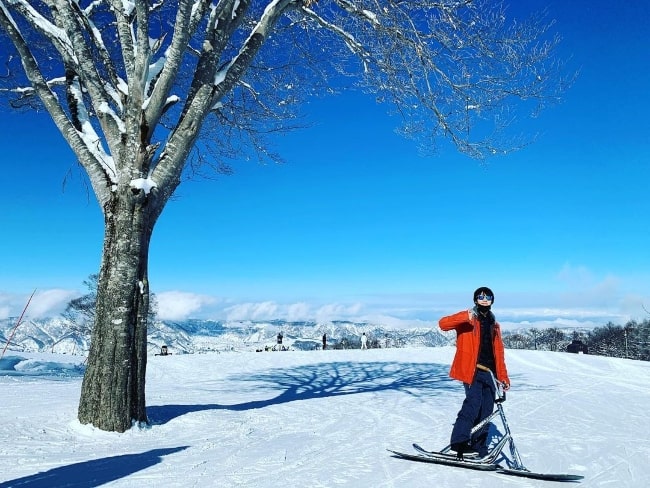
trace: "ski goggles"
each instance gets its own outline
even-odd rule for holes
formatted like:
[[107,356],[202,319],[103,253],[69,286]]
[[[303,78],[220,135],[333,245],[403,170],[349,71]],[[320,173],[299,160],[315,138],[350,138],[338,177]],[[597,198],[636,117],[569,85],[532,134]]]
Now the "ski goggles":
[[482,293],[477,296],[477,300],[486,301],[491,301],[493,300],[493,296]]

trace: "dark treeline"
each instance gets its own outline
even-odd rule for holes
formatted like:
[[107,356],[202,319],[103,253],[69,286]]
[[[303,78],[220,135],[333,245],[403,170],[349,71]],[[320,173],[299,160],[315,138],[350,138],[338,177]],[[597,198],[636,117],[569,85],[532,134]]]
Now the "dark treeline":
[[577,330],[569,331],[558,328],[538,329],[534,328],[523,331],[509,332],[504,332],[503,339],[506,347],[516,349],[528,349],[554,351],[565,351],[575,349],[595,355],[625,358],[650,361],[650,319],[641,322],[629,321],[623,326],[610,323],[592,330]]

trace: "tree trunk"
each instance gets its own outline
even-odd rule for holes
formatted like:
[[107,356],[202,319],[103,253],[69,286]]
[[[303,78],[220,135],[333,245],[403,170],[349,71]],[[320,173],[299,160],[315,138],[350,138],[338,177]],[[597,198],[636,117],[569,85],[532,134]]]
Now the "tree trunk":
[[147,422],[145,403],[145,382],[147,355],[147,321],[149,302],[148,261],[149,245],[156,213],[150,210],[148,196],[142,191],[127,187],[121,192],[116,191],[104,211],[105,219],[104,247],[97,292],[96,314],[86,372],[84,376],[78,412],[79,421],[83,424],[91,424],[103,430],[121,432],[131,428],[134,422]]

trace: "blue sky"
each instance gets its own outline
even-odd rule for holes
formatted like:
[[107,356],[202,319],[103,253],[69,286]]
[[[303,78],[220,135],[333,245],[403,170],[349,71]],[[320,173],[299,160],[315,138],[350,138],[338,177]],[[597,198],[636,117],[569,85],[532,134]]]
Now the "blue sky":
[[[393,132],[398,123],[370,98],[354,93],[313,101],[305,110],[314,126],[282,136],[276,145],[287,161],[286,165],[238,163],[235,175],[183,184],[156,226],[151,247],[150,277],[164,317],[372,319],[405,324],[428,323],[471,304],[471,291],[484,284],[494,289],[496,317],[506,323],[598,325],[648,316],[642,307],[650,308],[650,216],[648,177],[650,166],[650,55],[650,8],[645,2],[539,1],[528,2],[531,8],[546,5],[563,39],[560,51],[581,74],[560,105],[548,109],[535,119],[517,121],[520,132],[539,135],[535,144],[482,165],[459,154],[445,143],[434,157],[422,157],[414,145]],[[95,199],[78,171],[72,153],[45,114],[5,114],[0,146],[4,148],[0,222],[4,238],[0,240],[0,318],[19,314],[30,292],[38,290],[30,311],[34,316],[55,313],[72,297],[85,291],[81,282],[99,268],[104,223]]]

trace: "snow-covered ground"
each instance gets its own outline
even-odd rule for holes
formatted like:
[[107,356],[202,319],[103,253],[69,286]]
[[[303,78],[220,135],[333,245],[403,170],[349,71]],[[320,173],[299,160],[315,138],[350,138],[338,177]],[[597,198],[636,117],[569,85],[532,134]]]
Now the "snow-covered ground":
[[[150,428],[134,428],[123,434],[109,433],[79,424],[75,417],[83,370],[75,366],[84,358],[8,351],[0,362],[0,396],[2,419],[0,426],[0,488],[115,487],[342,487],[523,487],[552,486],[557,484],[391,458],[388,448],[410,452],[412,441],[434,449],[444,447],[463,396],[461,384],[448,379],[447,372],[454,350],[446,347],[368,350],[199,354],[149,358],[147,392]],[[517,446],[529,470],[582,474],[582,487],[650,487],[650,382],[650,363],[563,353],[507,350],[507,361],[513,385],[504,407]]]

